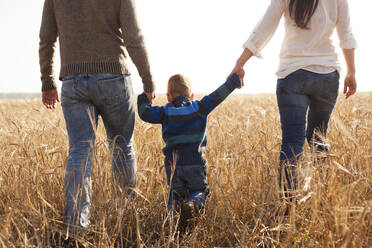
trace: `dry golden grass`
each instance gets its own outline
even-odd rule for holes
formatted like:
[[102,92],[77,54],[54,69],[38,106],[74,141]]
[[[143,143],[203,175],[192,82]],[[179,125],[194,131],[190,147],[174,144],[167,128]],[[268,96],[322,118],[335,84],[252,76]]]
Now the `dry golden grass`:
[[[323,164],[312,162],[307,146],[301,164],[312,177],[309,192],[300,192],[299,199],[302,203],[293,207],[288,218],[284,216],[283,205],[279,198],[277,166],[281,139],[279,118],[274,95],[245,96],[232,95],[210,115],[208,123],[208,144],[206,156],[208,161],[208,179],[212,191],[204,213],[193,231],[181,236],[176,232],[177,218],[167,218],[166,208],[167,188],[163,166],[161,131],[160,126],[153,126],[139,120],[136,125],[135,139],[138,162],[138,190],[142,196],[130,203],[113,191],[110,159],[102,122],[99,127],[94,158],[91,230],[82,233],[78,240],[82,247],[175,247],[179,246],[202,247],[372,247],[372,95],[365,93],[353,97],[347,101],[340,97],[331,121],[328,136],[332,147],[328,161]],[[46,110],[38,100],[1,100],[0,108],[0,247],[62,247],[64,195],[63,190],[64,167],[68,151],[67,136],[60,106],[54,111]],[[165,99],[160,97],[155,103],[164,103]],[[313,192],[309,199],[304,198]],[[328,170],[328,178],[324,175]]]

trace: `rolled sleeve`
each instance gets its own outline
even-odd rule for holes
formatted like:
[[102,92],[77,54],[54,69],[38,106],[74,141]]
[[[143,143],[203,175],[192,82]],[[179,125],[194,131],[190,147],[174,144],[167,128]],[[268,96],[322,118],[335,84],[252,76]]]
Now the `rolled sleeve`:
[[350,17],[349,7],[348,0],[339,0],[338,7],[338,19],[336,27],[338,35],[340,41],[339,46],[343,49],[353,49],[357,48],[357,42],[352,31]]
[[250,50],[253,54],[255,56],[259,58],[263,58],[261,51],[261,49],[258,49],[258,48],[251,39],[248,39],[243,45],[244,50],[246,48]]
[[279,24],[281,18],[284,12],[286,6],[285,1],[279,0],[271,0],[271,4],[270,4],[261,20],[257,24],[251,33],[247,41],[243,44],[243,48],[247,48],[252,52],[254,56],[262,58],[262,54],[261,51],[266,45],[270,40],[274,34]]

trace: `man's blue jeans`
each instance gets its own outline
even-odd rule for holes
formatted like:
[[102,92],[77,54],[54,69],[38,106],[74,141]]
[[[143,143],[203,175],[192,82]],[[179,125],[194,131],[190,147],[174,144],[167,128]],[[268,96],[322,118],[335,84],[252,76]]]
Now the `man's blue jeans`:
[[[328,152],[328,149],[322,136],[325,137],[327,133],[328,123],[338,95],[339,81],[339,75],[337,71],[326,74],[319,74],[304,70],[298,70],[287,76],[285,79],[278,79],[276,91],[281,123],[282,133],[282,143],[280,156],[279,177],[280,186],[284,188],[285,192],[291,191],[297,189],[297,182],[296,171],[297,161],[300,157],[303,150],[303,146],[306,138],[312,150],[316,152]],[[281,177],[284,171],[285,179]]]
[[68,226],[73,225],[78,225],[86,228],[89,224],[91,184],[91,177],[92,157],[95,138],[95,131],[97,126],[99,114],[102,117],[112,153],[112,165],[113,175],[121,187],[129,189],[135,187],[136,181],[136,163],[134,150],[132,144],[132,140],[135,121],[135,116],[134,97],[130,77],[126,75],[114,74],[80,74],[66,77],[63,81],[61,95],[62,107],[69,139],[69,153],[67,161],[65,177],[65,191],[66,195],[65,216],[65,221]]
[[165,166],[167,178],[169,189],[168,208],[171,209],[174,207],[178,207],[183,201],[190,202],[195,202],[198,206],[200,208],[204,207],[207,198],[209,194],[209,187],[207,182],[206,165],[183,165],[181,166],[177,166],[173,169],[172,166]]

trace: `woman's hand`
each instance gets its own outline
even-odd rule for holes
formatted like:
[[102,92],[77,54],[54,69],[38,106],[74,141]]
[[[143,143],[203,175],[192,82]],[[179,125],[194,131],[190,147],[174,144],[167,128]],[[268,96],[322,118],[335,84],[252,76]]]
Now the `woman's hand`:
[[240,78],[242,83],[242,85],[238,88],[242,88],[244,85],[244,78],[245,72],[243,68],[243,66],[237,65],[236,65],[228,77],[228,78],[232,76],[232,75],[236,73]]
[[346,99],[350,97],[352,95],[356,93],[357,85],[355,77],[355,73],[347,73],[347,74],[344,81],[344,89],[343,93],[346,95]]
[[244,72],[243,68],[245,64],[253,55],[253,54],[249,49],[245,48],[237,61],[235,66],[232,71],[229,75],[228,77],[230,77],[232,74],[237,73],[240,77],[242,82],[242,86],[244,86]]
[[345,60],[347,67],[347,72],[344,83],[344,94],[346,95],[346,99],[352,95],[355,94],[357,87],[357,85],[355,77],[355,70],[354,53],[354,49],[343,49],[343,52]]

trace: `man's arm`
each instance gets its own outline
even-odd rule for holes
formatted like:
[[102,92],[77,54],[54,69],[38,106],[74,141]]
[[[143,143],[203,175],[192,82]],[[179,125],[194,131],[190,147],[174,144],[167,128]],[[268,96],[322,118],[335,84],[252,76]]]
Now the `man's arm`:
[[224,100],[237,88],[241,87],[242,83],[240,77],[235,73],[227,79],[227,81],[216,90],[209,95],[206,96],[201,99],[199,103],[199,112],[204,115],[207,115]]
[[41,25],[40,29],[39,58],[40,66],[42,85],[42,91],[46,91],[52,89],[56,89],[56,86],[54,76],[54,61],[55,45],[57,38],[58,33],[57,26],[55,18],[53,0],[45,0],[44,5]]
[[139,95],[137,101],[138,108],[138,112],[139,116],[143,121],[155,124],[159,124],[163,122],[164,116],[164,111],[163,107],[156,106],[152,106],[148,98],[144,92],[143,94]]
[[58,35],[58,31],[54,11],[54,6],[52,0],[45,0],[44,5],[41,25],[40,30],[39,57],[40,68],[42,85],[42,99],[43,103],[46,107],[51,109],[55,107],[56,102],[59,101],[58,96],[57,88],[55,83],[54,72],[54,63],[55,45]]
[[126,48],[142,79],[144,92],[149,93],[154,92],[155,88],[153,81],[152,75],[149,64],[148,57],[144,42],[143,36],[139,27],[136,14],[134,0],[121,0],[120,20],[123,37]]

